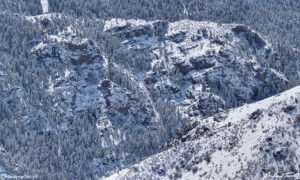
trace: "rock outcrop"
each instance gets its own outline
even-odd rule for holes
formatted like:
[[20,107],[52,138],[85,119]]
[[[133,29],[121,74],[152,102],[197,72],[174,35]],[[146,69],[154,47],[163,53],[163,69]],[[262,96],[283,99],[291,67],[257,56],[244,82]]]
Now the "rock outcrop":
[[[271,69],[263,67],[256,57],[269,55],[272,51],[271,46],[256,33],[246,26],[233,24],[219,24],[208,22],[199,22],[184,20],[178,22],[166,23],[161,27],[160,37],[154,33],[155,27],[160,21],[151,21],[114,19],[106,22],[106,31],[111,32],[113,36],[119,37],[125,46],[132,51],[146,51],[149,55],[152,68],[144,74],[144,79],[147,85],[148,89],[156,89],[161,98],[176,102],[179,108],[186,114],[190,116],[205,116],[213,114],[211,113],[206,113],[204,107],[209,107],[213,104],[216,110],[213,112],[218,112],[226,107],[230,107],[242,104],[266,97],[285,85],[287,81],[283,75]],[[202,101],[200,107],[198,97],[209,99],[213,96],[220,100],[208,101]],[[190,89],[199,92],[197,96],[192,96],[186,95]],[[147,33],[135,33],[143,28]],[[170,90],[170,85],[174,87],[181,87],[175,90]],[[133,36],[125,36],[129,33]],[[275,82],[271,86],[270,81]],[[263,87],[259,89],[256,87]]]

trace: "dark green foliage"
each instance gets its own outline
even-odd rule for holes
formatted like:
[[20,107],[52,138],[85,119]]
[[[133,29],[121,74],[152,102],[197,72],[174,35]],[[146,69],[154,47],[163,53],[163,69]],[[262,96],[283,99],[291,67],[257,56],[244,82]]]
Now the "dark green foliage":
[[184,1],[174,0],[121,0],[89,0],[91,1],[69,0],[64,1],[56,0],[49,0],[50,7],[52,12],[62,12],[72,14],[79,16],[83,16],[103,18],[108,18],[115,17],[128,19],[133,18],[152,20],[160,19],[164,20],[175,21],[186,18],[196,20],[206,20],[227,23],[241,23],[249,25],[260,32],[271,37],[273,41],[280,40],[285,41],[295,46],[299,47],[300,37],[298,32],[300,25],[298,12],[300,8],[300,2],[296,0],[290,0],[282,1],[278,0],[274,1],[266,0],[241,0],[231,1],[223,0],[219,1],[213,0],[188,0]]
[[[21,14],[30,15],[42,14],[40,0],[0,0],[0,69],[10,76],[2,81],[0,75],[0,145],[8,151],[5,158],[0,156],[1,161],[7,168],[11,172],[22,175],[27,174],[38,174],[41,179],[84,179],[88,177],[94,180],[91,164],[87,163],[95,157],[102,158],[104,154],[101,139],[96,131],[95,122],[91,112],[84,112],[82,117],[76,118],[69,122],[68,127],[73,130],[58,135],[51,131],[45,132],[39,130],[46,124],[55,129],[56,125],[63,120],[53,109],[52,98],[46,94],[43,84],[47,84],[49,75],[61,71],[64,67],[55,68],[51,69],[38,65],[31,55],[30,50],[35,44],[35,40],[41,38],[44,32],[40,26],[25,20]],[[229,23],[242,23],[250,26],[267,36],[275,47],[276,53],[272,56],[258,58],[264,67],[272,67],[284,73],[292,83],[290,87],[299,84],[299,55],[300,37],[299,33],[300,27],[299,14],[300,4],[298,0],[242,0],[232,1],[190,0],[184,1],[174,0],[65,0],[49,0],[50,11],[65,13],[62,19],[56,21],[47,31],[54,34],[71,25],[78,30],[78,34],[82,37],[92,39],[108,58],[110,65],[114,62],[134,73],[150,69],[147,59],[147,52],[133,52],[126,49],[118,39],[102,32],[103,26],[103,21],[95,18],[106,19],[113,17],[128,18],[137,18],[150,20],[159,19],[174,21],[186,18],[197,20],[206,20]],[[157,100],[157,109],[162,120],[164,131],[157,135],[165,138],[156,137],[153,133],[129,139],[127,143],[119,146],[117,151],[133,148],[137,154],[143,152],[147,154],[153,153],[152,149],[158,148],[159,143],[163,144],[168,138],[173,137],[184,127],[187,120],[177,111],[174,104]],[[137,98],[142,102],[146,99],[137,89],[137,85],[130,81],[127,75],[112,66],[107,76],[111,81],[136,93]],[[276,93],[274,89],[284,90],[288,87],[277,87],[276,83],[271,82],[270,86],[257,89],[257,95],[254,100]],[[19,90],[13,88],[8,91],[6,87],[20,86],[23,91],[23,100],[14,98],[4,103],[3,99]],[[20,120],[28,114],[29,123]],[[144,142],[144,139],[154,139],[153,142]],[[210,158],[207,154],[204,159],[209,163]],[[18,172],[15,172],[15,164],[19,164]],[[299,119],[298,115],[294,124],[299,125]],[[226,96],[229,92],[217,92]],[[192,171],[196,174],[198,168],[194,167]],[[181,173],[177,172],[174,177],[180,177]],[[236,103],[234,97],[230,103]],[[216,81],[215,87],[220,86]],[[161,95],[155,95],[157,99]],[[144,143],[136,143],[137,140]],[[127,146],[133,144],[131,148]],[[14,14],[8,12],[19,13]]]
[[[220,0],[188,0],[184,1],[174,0],[127,0],[123,1],[113,0],[93,0],[89,1],[71,0],[62,1],[58,0],[49,0],[50,7],[50,11],[74,15],[78,17],[95,17],[103,19],[116,18],[126,18],[124,19],[136,18],[150,20],[158,20],[177,21],[183,19],[189,19],[201,21],[211,21],[223,23],[239,23],[247,25],[261,33],[272,45],[276,53],[265,57],[257,57],[264,67],[271,67],[285,74],[290,81],[288,85],[283,87],[276,82],[271,82],[271,84],[265,87],[258,87],[255,92],[252,100],[258,100],[263,98],[267,94],[271,95],[280,92],[285,89],[292,87],[300,83],[298,73],[299,68],[300,44],[300,23],[299,18],[300,1],[294,0],[281,1],[279,0],[272,1],[268,0],[240,0],[234,1]],[[143,64],[146,58],[144,54],[136,54],[126,51],[120,46],[116,49],[116,40],[113,40],[111,44],[110,40],[105,46],[114,49],[113,61],[120,60],[120,57],[127,58],[125,67],[136,67],[134,69],[148,69]],[[233,99],[237,107],[240,103],[237,99]],[[133,57],[138,57],[132,62]],[[232,102],[227,103],[232,104]]]
[[0,11],[3,12],[3,11],[16,13],[20,13],[28,15],[37,15],[42,13],[42,7],[40,3],[40,0],[0,0]]

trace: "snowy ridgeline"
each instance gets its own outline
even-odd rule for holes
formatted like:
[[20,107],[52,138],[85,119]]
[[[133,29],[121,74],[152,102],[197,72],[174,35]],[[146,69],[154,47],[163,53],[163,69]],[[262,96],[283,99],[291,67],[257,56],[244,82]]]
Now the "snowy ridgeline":
[[[96,40],[91,37],[84,39],[76,35],[76,26],[66,26],[66,30],[53,33],[56,24],[64,24],[63,15],[49,14],[26,17],[27,20],[44,28],[44,36],[37,35],[32,46],[30,61],[22,74],[31,74],[26,82],[37,82],[30,87],[33,99],[26,93],[28,86],[15,82],[16,86],[9,86],[14,80],[13,75],[7,75],[6,67],[0,69],[0,80],[4,78],[4,91],[0,93],[1,120],[0,132],[6,132],[7,126],[25,130],[21,134],[10,131],[9,135],[0,137],[0,142],[6,146],[1,157],[17,161],[5,161],[8,173],[13,175],[9,169],[16,168],[15,173],[21,167],[28,171],[21,175],[32,175],[45,173],[42,167],[51,167],[53,162],[59,162],[61,168],[52,168],[45,179],[62,179],[73,172],[77,172],[69,179],[77,179],[92,174],[100,178],[124,168],[112,178],[117,179],[124,177],[130,179],[169,179],[169,177],[190,177],[204,179],[229,179],[254,166],[261,169],[263,175],[273,170],[266,166],[260,162],[249,162],[263,159],[264,151],[268,151],[266,162],[273,161],[275,165],[288,160],[299,152],[292,149],[286,153],[282,141],[289,138],[279,138],[275,125],[279,125],[289,132],[295,130],[291,126],[284,124],[286,117],[298,127],[298,122],[294,122],[297,112],[296,99],[286,101],[293,106],[284,105],[282,100],[293,94],[300,98],[295,89],[275,99],[238,108],[224,113],[224,101],[233,102],[233,98],[240,100],[243,104],[261,92],[254,87],[266,87],[268,81],[275,85],[287,82],[283,75],[273,70],[261,66],[256,55],[269,55],[272,49],[268,45],[257,33],[245,26],[233,24],[221,25],[214,23],[185,20],[171,23],[161,21],[151,22],[140,20],[129,20],[106,24],[105,29],[120,39],[112,46],[123,43],[129,50],[110,60],[104,55],[107,50],[100,49]],[[9,145],[12,139],[20,140],[22,145],[17,155]],[[38,163],[32,160],[41,150],[46,148],[45,155],[50,161],[37,158]],[[196,122],[185,127],[180,112]],[[160,51],[161,38],[165,38],[164,51]],[[87,28],[93,30],[85,33],[96,33],[101,28]],[[20,117],[18,111],[29,109]],[[136,61],[140,55],[142,60],[141,66]],[[20,123],[16,124],[10,120],[18,118]],[[265,97],[271,95],[262,91],[261,96]],[[36,67],[40,67],[39,71],[30,71]],[[254,137],[254,141],[249,141],[248,137]],[[235,97],[236,93],[244,98]],[[54,151],[47,151],[49,146]],[[43,99],[51,101],[46,104]],[[223,92],[229,88],[228,94]],[[218,92],[211,91],[214,87]],[[31,108],[31,103],[37,106]],[[148,54],[139,54],[143,51]],[[241,165],[239,161],[246,162]],[[139,72],[129,71],[133,69]]]
[[277,95],[255,103],[242,106],[206,119],[195,124],[192,129],[180,138],[178,145],[158,154],[151,156],[144,160],[105,179],[127,179],[214,179],[248,179],[244,177],[250,176],[254,179],[274,179],[280,177],[279,179],[287,174],[293,179],[299,179],[300,175],[298,168],[299,164],[298,158],[300,153],[299,144],[300,135],[299,131],[300,125],[300,117],[299,113],[300,107],[298,102],[300,95],[300,86]]
[[41,0],[42,10],[43,8],[43,13],[48,13],[49,3],[48,5],[48,0]]

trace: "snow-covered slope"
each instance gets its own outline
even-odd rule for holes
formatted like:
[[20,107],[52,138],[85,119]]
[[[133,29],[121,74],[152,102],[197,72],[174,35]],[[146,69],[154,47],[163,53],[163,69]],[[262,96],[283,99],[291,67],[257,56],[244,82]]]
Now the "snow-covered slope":
[[[125,62],[120,59],[120,64],[114,62],[109,65],[108,60],[104,53],[99,50],[98,45],[91,40],[79,38],[72,27],[68,27],[65,31],[57,33],[46,33],[41,39],[37,39],[31,51],[36,60],[37,65],[48,69],[48,82],[44,84],[47,93],[52,99],[52,108],[55,114],[58,114],[65,119],[53,125],[45,124],[42,131],[49,131],[49,128],[56,133],[63,133],[72,130],[74,119],[87,117],[93,122],[100,137],[98,147],[101,151],[101,155],[93,157],[90,163],[95,167],[94,172],[100,177],[106,174],[126,167],[154,153],[161,151],[161,147],[182,127],[179,122],[174,120],[180,116],[171,116],[170,112],[176,114],[185,114],[191,117],[205,117],[213,115],[225,109],[229,99],[244,103],[252,100],[258,93],[258,86],[269,87],[267,82],[272,81],[279,86],[285,83],[286,79],[280,74],[271,69],[261,67],[254,54],[253,49],[249,45],[245,35],[253,37],[258,55],[267,56],[271,51],[271,47],[255,33],[246,27],[238,25],[220,25],[208,22],[197,22],[185,20],[180,22],[170,23],[159,21],[150,22],[138,20],[121,21],[121,27],[112,25],[115,20],[111,20],[112,24],[106,23],[105,30],[110,32],[122,39],[124,45],[133,51],[149,51],[149,62],[151,66],[151,70],[136,73],[126,68]],[[49,14],[36,17],[31,17],[30,21],[39,23],[47,29],[58,21]],[[118,74],[124,83],[117,82],[115,76],[113,81],[108,78],[108,70]],[[226,94],[218,93],[228,88],[233,92],[230,97]],[[238,49],[241,45],[245,46],[244,50]],[[170,109],[169,113],[163,112],[166,108]]]
[[43,13],[48,13],[49,7],[49,5],[48,0],[41,0],[42,10],[43,8]]
[[[21,143],[15,143],[3,138],[4,150],[0,152],[5,169],[11,174],[29,175],[44,174],[44,170],[51,166],[60,168],[51,170],[58,180],[65,176],[65,172],[70,173],[76,177],[86,175],[100,178],[119,171],[139,162],[149,157],[162,157],[158,162],[170,159],[175,161],[182,156],[177,150],[184,152],[191,145],[196,156],[202,157],[203,153],[213,152],[215,147],[207,142],[211,139],[200,135],[205,135],[208,130],[218,133],[217,129],[227,120],[215,119],[220,124],[212,124],[210,119],[203,119],[224,111],[230,107],[237,106],[263,98],[268,97],[287,82],[284,76],[270,68],[262,67],[259,61],[259,56],[268,56],[272,51],[270,45],[257,33],[245,26],[233,24],[221,24],[185,20],[170,23],[161,21],[123,20],[114,19],[105,23],[105,31],[102,35],[114,42],[119,42],[107,34],[110,33],[118,39],[124,52],[116,52],[111,56],[100,47],[107,45],[102,41],[82,37],[81,29],[85,22],[76,21],[71,23],[74,19],[60,14],[45,14],[37,16],[29,16],[22,18],[40,29],[28,43],[30,54],[26,65],[9,67],[9,57],[0,67],[0,107],[8,111],[3,114],[1,123],[19,131],[2,130],[6,135],[18,139]],[[173,166],[166,169],[154,168],[160,174],[173,173]],[[234,129],[229,127],[224,135],[225,139]],[[135,175],[142,177],[143,173],[132,174],[128,174],[133,180]],[[12,152],[14,146],[25,151]],[[212,141],[220,141],[219,136],[213,136]],[[36,157],[37,163],[31,163],[31,157]],[[126,55],[131,53],[135,55],[130,60]],[[207,151],[202,149],[202,143],[206,144]],[[53,161],[45,161],[41,158],[53,159]],[[151,166],[145,163],[145,170]],[[184,127],[194,121],[194,125]],[[13,161],[4,157],[14,157]],[[149,172],[149,177],[157,178]],[[229,148],[225,141],[224,149]],[[12,124],[10,119],[18,123]],[[197,127],[201,129],[193,133]],[[26,146],[31,146],[30,152]],[[39,156],[41,150],[44,156]],[[66,23],[73,24],[65,27]],[[170,152],[170,156],[163,153]],[[29,167],[23,165],[30,163]]]
[[143,161],[131,167],[113,175],[106,179],[264,179],[273,179],[279,177],[289,176],[295,179],[299,178],[299,167],[300,151],[299,147],[300,137],[300,85],[290,90],[264,100],[251,104],[247,104],[241,107],[224,112],[203,120],[197,120],[184,132],[180,138],[173,142],[174,146],[156,155],[149,157]]

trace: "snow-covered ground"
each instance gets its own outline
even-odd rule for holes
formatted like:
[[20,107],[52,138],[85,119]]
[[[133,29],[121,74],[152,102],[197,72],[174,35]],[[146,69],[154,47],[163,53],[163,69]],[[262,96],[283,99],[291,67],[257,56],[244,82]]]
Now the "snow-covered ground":
[[[250,100],[254,87],[262,85],[267,81],[285,81],[285,77],[273,70],[262,68],[253,56],[243,58],[239,51],[239,44],[246,39],[235,34],[232,29],[238,25],[233,24],[223,25],[207,22],[198,22],[186,20],[169,24],[165,36],[166,40],[164,46],[159,39],[159,34],[149,37],[149,33],[156,33],[157,26],[164,26],[163,22],[155,21],[150,22],[137,20],[122,21],[113,19],[111,24],[106,24],[105,30],[109,31],[117,25],[117,32],[113,32],[124,38],[123,44],[133,51],[137,49],[150,49],[149,56],[154,57],[151,61],[151,71],[135,74],[126,68],[113,62],[111,66],[112,70],[121,76],[130,86],[126,87],[104,78],[106,72],[108,68],[108,61],[92,40],[77,38],[71,27],[62,33],[47,35],[43,38],[48,40],[39,42],[31,49],[39,63],[49,67],[55,67],[60,66],[62,70],[49,77],[49,81],[46,85],[47,92],[53,97],[53,109],[67,120],[78,116],[88,110],[93,110],[97,120],[96,126],[103,139],[101,145],[105,152],[103,158],[95,157],[92,162],[95,169],[95,173],[100,177],[107,173],[115,172],[119,169],[126,169],[111,178],[119,177],[123,173],[125,177],[132,172],[127,167],[148,156],[142,154],[132,160],[130,152],[117,150],[122,144],[132,148],[134,144],[150,141],[157,147],[161,141],[163,129],[161,116],[158,111],[158,102],[152,96],[151,87],[160,91],[160,97],[167,101],[175,101],[178,109],[190,116],[203,126],[209,126],[216,134],[221,123],[217,125],[202,122],[200,117],[206,117],[218,113],[225,101],[206,89],[210,82],[220,80],[225,88],[232,88],[236,93]],[[206,148],[213,152],[214,148],[207,138],[199,138],[167,150],[171,155],[162,155],[161,160],[173,159],[177,162],[184,151],[192,146],[196,157],[202,157]],[[55,21],[49,14],[33,18],[35,22],[42,21],[50,22]],[[58,132],[70,129],[66,122],[61,122],[54,130]],[[221,151],[210,156],[213,158],[229,156],[231,152]],[[183,80],[185,84],[183,85],[175,81],[174,74]],[[217,135],[212,138],[212,142],[220,142],[221,135]],[[170,174],[175,173],[170,164],[166,171]],[[239,169],[235,168],[229,176],[234,176]],[[262,54],[270,47],[266,45],[262,48]],[[232,164],[239,165],[234,155]],[[203,164],[202,171],[209,171],[212,167],[208,169]],[[153,78],[154,83],[146,80],[148,78]],[[176,122],[171,128],[177,128]],[[264,75],[264,79],[260,78],[260,74]],[[163,51],[158,49],[163,45]],[[228,134],[233,134],[229,128]],[[145,168],[151,168],[148,163]],[[217,160],[214,164],[221,164]],[[154,77],[148,76],[153,73]],[[248,136],[246,133],[245,142]]]
[[[255,105],[261,109],[271,103],[256,104],[251,108],[244,106],[226,113],[216,115],[219,111],[224,111],[223,104],[227,97],[221,97],[210,90],[212,82],[220,81],[223,89],[232,89],[233,93],[248,99],[242,102],[247,102],[254,93],[255,87],[267,85],[268,81],[281,83],[287,81],[283,75],[271,69],[261,67],[255,56],[251,56],[251,47],[245,44],[247,50],[240,50],[240,43],[246,41],[245,37],[236,34],[232,29],[239,25],[234,24],[224,25],[207,22],[198,22],[186,20],[170,23],[155,21],[150,22],[141,20],[113,20],[107,24],[104,29],[121,37],[124,45],[133,51],[149,51],[150,62],[151,70],[136,73],[125,66],[126,62],[114,62],[108,66],[108,61],[105,57],[105,53],[101,52],[96,43],[91,40],[78,37],[71,27],[60,33],[48,33],[46,28],[43,37],[36,39],[31,51],[37,65],[46,67],[50,70],[44,76],[49,80],[44,82],[42,87],[50,98],[53,111],[64,119],[50,126],[46,123],[39,125],[39,130],[44,132],[53,131],[58,135],[72,130],[72,120],[86,114],[92,115],[94,120],[96,132],[100,133],[99,150],[103,150],[103,155],[91,157],[94,173],[99,177],[119,171],[111,179],[123,178],[128,179],[161,179],[180,176],[186,179],[200,176],[204,179],[220,179],[224,176],[233,177],[246,167],[246,163],[240,166],[239,157],[246,162],[256,154],[260,153],[259,149],[249,150],[261,143],[265,137],[261,125],[254,121],[249,121],[248,116],[256,111]],[[159,102],[153,94],[154,89],[158,90],[159,97],[167,102],[175,102],[176,107],[196,123],[190,131],[183,133],[175,143],[163,148],[165,141],[165,136],[161,109]],[[55,22],[60,20],[60,14],[45,14],[37,16],[31,16],[26,19],[50,28]],[[22,97],[21,90],[14,88],[14,94],[4,99]],[[272,120],[265,119],[262,124],[273,131]],[[112,74],[120,77],[106,78],[107,68],[111,67]],[[170,120],[172,130],[177,128],[176,118]],[[160,41],[159,32],[165,32],[165,42]],[[263,55],[269,48],[268,43],[260,49]],[[275,118],[274,122],[281,125],[286,122],[280,122]],[[255,122],[257,127],[253,131],[252,127]],[[254,33],[249,28],[246,33]],[[174,109],[169,115],[176,114]],[[202,118],[217,115],[207,119]],[[193,170],[188,170],[188,164]],[[168,103],[165,108],[170,108]],[[149,149],[154,151],[144,152]],[[127,168],[138,162],[131,168]],[[164,152],[154,155],[163,150]],[[213,173],[217,170],[219,174]],[[258,116],[255,120],[262,117]]]
[[48,13],[49,9],[49,5],[48,0],[41,0],[41,3],[44,15],[46,13]]
[[300,86],[299,86],[280,94],[252,104],[247,104],[239,108],[234,109],[203,120],[199,119],[193,128],[179,139],[178,145],[156,155],[152,156],[133,166],[107,178],[110,179],[187,179],[246,179],[250,177],[253,179],[272,179],[289,175],[289,177],[299,178],[299,167],[300,151],[299,147],[300,137],[300,119],[299,115],[300,109]]
[[0,179],[3,179],[7,177],[8,175],[6,170],[0,165]]

